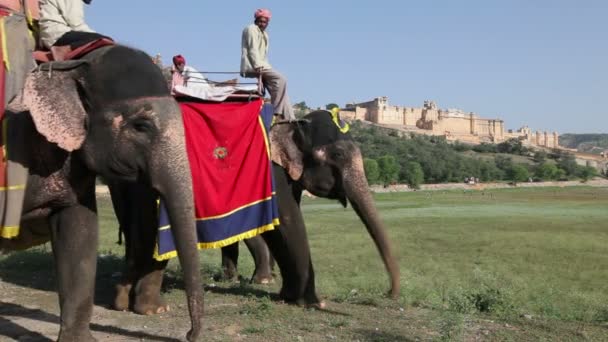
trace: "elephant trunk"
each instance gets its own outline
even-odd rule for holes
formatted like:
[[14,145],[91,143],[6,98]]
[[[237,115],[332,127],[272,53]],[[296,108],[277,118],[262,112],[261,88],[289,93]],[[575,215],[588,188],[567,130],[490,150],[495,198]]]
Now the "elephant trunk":
[[385,227],[380,218],[372,196],[369,190],[367,180],[365,175],[362,157],[358,150],[353,153],[352,163],[343,169],[343,184],[346,195],[353,208],[366,227],[367,230],[374,242],[382,258],[390,278],[391,284],[390,297],[395,298],[399,295],[400,287],[400,273],[397,261],[393,255]]
[[176,104],[162,134],[161,141],[153,149],[150,161],[152,186],[159,191],[167,210],[178,256],[183,273],[185,287],[192,326],[187,336],[188,341],[195,341],[201,333],[201,320],[203,313],[203,300],[198,251],[196,245],[197,240],[195,222],[194,204],[191,174],[185,145],[183,124]]

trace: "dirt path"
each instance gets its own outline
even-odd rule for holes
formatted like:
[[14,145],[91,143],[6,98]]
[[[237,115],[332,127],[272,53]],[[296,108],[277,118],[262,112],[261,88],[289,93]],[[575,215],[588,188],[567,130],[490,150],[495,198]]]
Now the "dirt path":
[[[22,287],[0,281],[0,291],[2,295],[0,301],[0,341],[54,341],[58,338],[59,326],[59,310],[56,292]],[[113,311],[95,304],[91,327],[94,337],[101,341],[180,341],[179,336],[184,336],[188,328],[188,319],[178,311],[170,320],[165,317],[148,317],[126,312]]]

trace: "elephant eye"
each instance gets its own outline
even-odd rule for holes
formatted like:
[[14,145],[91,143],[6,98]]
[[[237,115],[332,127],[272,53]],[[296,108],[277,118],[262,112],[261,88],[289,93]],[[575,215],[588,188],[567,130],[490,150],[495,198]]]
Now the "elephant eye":
[[154,122],[147,118],[138,118],[133,120],[131,124],[134,130],[135,130],[142,133],[151,133],[155,131],[155,127]]
[[339,150],[335,151],[334,150],[332,154],[331,155],[333,160],[336,161],[340,161],[344,159],[345,159],[345,151]]

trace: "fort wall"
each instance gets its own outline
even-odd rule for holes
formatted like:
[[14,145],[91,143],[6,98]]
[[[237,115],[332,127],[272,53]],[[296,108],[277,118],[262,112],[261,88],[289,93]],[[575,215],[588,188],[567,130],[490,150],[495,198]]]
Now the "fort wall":
[[412,107],[391,105],[387,97],[377,97],[371,101],[347,104],[341,111],[341,117],[345,119],[367,121],[381,125],[400,126],[408,129],[413,128],[420,133],[445,136],[449,140],[459,140],[464,142],[475,143],[488,142],[499,143],[512,138],[520,139],[524,144],[552,148],[559,148],[559,135],[555,132],[532,132],[526,125],[515,132],[505,130],[504,121],[498,118],[492,119],[482,118],[471,112],[467,113],[457,109],[441,109],[432,101],[425,101],[422,107]]

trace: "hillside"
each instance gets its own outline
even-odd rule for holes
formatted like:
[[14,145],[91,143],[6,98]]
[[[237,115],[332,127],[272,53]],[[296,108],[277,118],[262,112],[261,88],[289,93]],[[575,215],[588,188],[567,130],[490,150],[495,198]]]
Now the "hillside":
[[573,155],[559,151],[549,152],[531,149],[525,146],[517,139],[511,139],[498,144],[483,143],[475,146],[459,143],[452,143],[441,137],[414,134],[384,128],[356,121],[351,123],[351,134],[360,147],[363,154],[367,178],[370,184],[383,184],[406,183],[414,187],[427,183],[460,183],[472,177],[482,182],[500,181],[507,182],[519,182],[551,180],[588,179],[598,174],[596,169],[577,165]]
[[559,141],[560,145],[569,148],[576,149],[580,152],[583,152],[599,154],[608,148],[608,134],[564,134],[559,136]]

